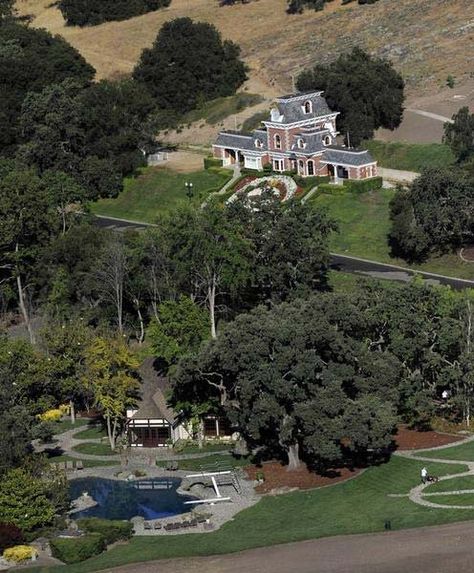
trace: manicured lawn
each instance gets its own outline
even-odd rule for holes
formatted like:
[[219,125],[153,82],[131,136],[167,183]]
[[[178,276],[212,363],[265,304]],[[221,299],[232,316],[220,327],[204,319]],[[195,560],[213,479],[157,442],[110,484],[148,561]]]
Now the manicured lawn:
[[163,168],[150,167],[144,169],[137,178],[127,178],[124,183],[124,189],[116,199],[102,199],[91,206],[92,211],[97,214],[139,221],[154,223],[159,215],[189,201],[187,197],[185,183],[188,182],[193,184],[193,197],[191,201],[197,208],[211,192],[218,191],[232,175],[228,170],[213,171],[203,170],[190,173],[178,173],[169,169]]
[[[256,505],[240,513],[220,530],[210,534],[189,534],[184,538],[180,536],[167,536],[159,539],[147,537],[134,537],[129,544],[115,547],[106,553],[81,564],[57,569],[73,573],[101,570],[125,564],[155,559],[228,553],[256,547],[341,534],[383,531],[385,521],[390,520],[393,529],[411,528],[426,525],[433,525],[474,518],[474,511],[466,511],[426,508],[413,503],[406,497],[399,498],[387,497],[391,493],[406,493],[419,482],[420,462],[397,457],[393,457],[389,463],[371,468],[355,479],[331,487],[277,496],[266,496]],[[432,463],[430,467],[430,472],[442,475],[464,471],[465,466]]]
[[[183,459],[178,459],[178,469],[190,471],[198,471],[204,468],[206,469],[211,466],[215,466],[220,468],[237,467],[243,467],[249,465],[250,463],[246,458],[236,458],[231,455],[223,455],[215,454],[199,458]],[[158,461],[156,466],[165,467],[169,462],[167,461]]]
[[68,418],[54,423],[54,435],[60,434],[67,431],[80,427],[87,425],[91,421],[87,418],[76,418],[75,424],[71,424],[70,418]]
[[330,248],[332,252],[351,255],[372,260],[398,265],[408,268],[463,278],[473,279],[474,275],[474,265],[464,262],[455,254],[451,254],[432,258],[426,263],[415,265],[410,265],[403,260],[391,257],[387,238],[390,227],[389,212],[389,203],[395,192],[393,189],[383,189],[379,191],[360,194],[348,193],[337,195],[322,194],[314,196],[309,200],[310,204],[325,209],[339,224],[339,232],[332,235],[330,242]]
[[[83,464],[85,468],[99,467],[104,466],[118,466],[119,464],[118,462],[114,461],[99,460],[95,460],[83,459]],[[77,461],[79,458],[72,457],[67,455],[61,455],[59,456],[55,456],[49,457],[49,462],[54,463],[58,463],[70,461]]]
[[418,172],[430,167],[443,167],[455,162],[455,158],[451,150],[447,145],[434,143],[428,144],[416,144],[397,142],[384,142],[376,140],[363,142],[362,147],[367,148],[378,162],[381,167]]
[[73,450],[84,454],[101,455],[117,455],[117,452],[111,451],[109,444],[105,443],[84,442],[73,447]]
[[203,448],[200,449],[197,444],[188,444],[181,450],[178,452],[183,454],[194,453],[201,453],[223,451],[228,451],[234,447],[234,444],[224,443],[204,443]]
[[75,434],[74,437],[76,439],[85,440],[96,439],[100,439],[107,436],[106,430],[99,424],[91,424],[85,429]]
[[474,442],[468,442],[461,445],[439,450],[430,452],[423,453],[423,457],[444,459],[459,460],[474,461]]
[[[428,497],[427,499],[432,502],[435,503],[458,506],[467,506],[471,505],[474,506],[474,494],[471,493],[469,494],[449,495],[443,496]],[[464,511],[469,511],[468,509]]]
[[440,481],[429,486],[424,490],[424,493],[442,492],[459,490],[470,489],[474,489],[474,476],[465,476],[463,477],[455,478],[448,480],[444,481]]

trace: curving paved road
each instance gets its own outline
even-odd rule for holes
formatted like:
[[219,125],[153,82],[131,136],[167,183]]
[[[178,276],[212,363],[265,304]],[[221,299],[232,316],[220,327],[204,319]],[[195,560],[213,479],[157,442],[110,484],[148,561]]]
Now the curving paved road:
[[129,565],[107,570],[116,573],[156,573],[160,572],[181,573],[240,573],[244,572],[261,573],[472,573],[474,566],[474,553],[472,544],[474,537],[474,521],[441,526],[366,535],[342,536],[255,549],[231,555],[159,561]]

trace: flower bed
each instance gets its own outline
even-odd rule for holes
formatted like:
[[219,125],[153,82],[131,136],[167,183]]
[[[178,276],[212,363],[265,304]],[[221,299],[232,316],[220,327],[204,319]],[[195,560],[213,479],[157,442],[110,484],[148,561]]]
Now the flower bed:
[[228,200],[228,202],[233,202],[240,196],[245,193],[249,198],[261,196],[265,192],[272,192],[279,197],[282,202],[289,200],[297,194],[298,190],[298,186],[291,177],[283,175],[272,175],[270,176],[256,178],[251,176],[247,177],[240,181],[233,194]]

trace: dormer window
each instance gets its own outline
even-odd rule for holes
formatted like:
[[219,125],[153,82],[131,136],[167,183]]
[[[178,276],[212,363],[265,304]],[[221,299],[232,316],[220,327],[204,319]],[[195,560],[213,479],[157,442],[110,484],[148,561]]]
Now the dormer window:
[[326,146],[331,144],[331,140],[330,136],[326,136],[323,141]]
[[306,143],[305,142],[302,138],[298,138],[297,143],[298,148],[303,149],[306,147]]
[[304,104],[303,109],[304,107],[304,113],[307,114],[311,114],[312,112],[312,105],[311,101],[306,101]]
[[262,141],[258,138],[256,139],[255,140],[255,147],[261,149],[263,145]]
[[275,133],[274,139],[274,143],[275,149],[281,149],[281,139],[280,135],[276,134]]

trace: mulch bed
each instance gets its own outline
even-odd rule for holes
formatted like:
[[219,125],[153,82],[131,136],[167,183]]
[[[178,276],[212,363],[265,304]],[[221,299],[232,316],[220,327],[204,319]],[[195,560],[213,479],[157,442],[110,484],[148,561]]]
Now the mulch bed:
[[456,442],[462,440],[464,436],[459,436],[439,433],[434,431],[421,431],[411,430],[404,426],[399,426],[397,434],[394,438],[398,449],[403,450],[421,449],[444,445]]
[[261,467],[251,466],[244,468],[249,478],[255,480],[257,472],[263,472],[265,478],[264,482],[256,486],[255,490],[259,493],[283,493],[289,489],[298,489],[305,490],[333,484],[355,476],[362,470],[356,470],[352,471],[347,468],[335,469],[327,475],[323,476],[308,470],[304,464],[297,470],[291,471],[287,471],[286,466],[282,466],[279,462],[264,462]]
[[[275,461],[265,462],[259,467],[253,465],[244,468],[250,479],[255,480],[258,472],[263,472],[265,481],[254,488],[260,494],[277,493],[283,493],[288,490],[293,489],[305,490],[334,484],[356,476],[360,473],[360,469],[351,470],[347,468],[336,468],[324,475],[317,474],[308,470],[304,464],[296,471],[287,471],[287,467]],[[399,426],[395,441],[398,450],[410,450],[434,447],[461,441],[464,437],[431,431],[423,431],[411,430],[404,426]]]
[[469,261],[474,262],[474,245],[469,245],[462,250],[462,255],[464,258],[465,259]]

